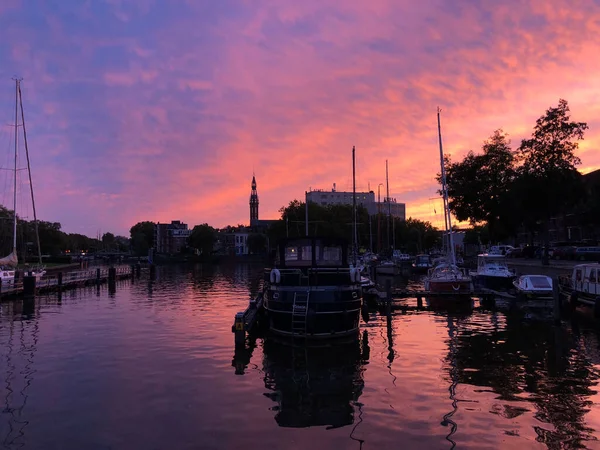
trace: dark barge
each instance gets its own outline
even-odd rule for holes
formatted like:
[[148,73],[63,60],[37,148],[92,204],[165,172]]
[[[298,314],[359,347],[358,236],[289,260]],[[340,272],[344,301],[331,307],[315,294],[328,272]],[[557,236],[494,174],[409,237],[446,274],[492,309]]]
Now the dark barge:
[[346,240],[338,238],[315,237],[289,238],[278,242],[276,265],[273,269],[265,269],[264,307],[269,328],[273,333],[289,337],[326,338],[358,335],[362,300],[361,277],[359,270],[350,266],[348,262],[348,244]]

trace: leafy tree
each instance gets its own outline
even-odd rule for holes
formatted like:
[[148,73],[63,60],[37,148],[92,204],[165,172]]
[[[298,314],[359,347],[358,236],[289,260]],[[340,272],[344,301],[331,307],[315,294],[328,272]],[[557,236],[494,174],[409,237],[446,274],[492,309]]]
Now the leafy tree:
[[251,233],[248,237],[247,246],[248,244],[248,249],[251,254],[262,254],[266,252],[267,246],[267,237],[265,234],[257,233]]
[[557,107],[551,107],[536,122],[531,138],[523,140],[518,150],[518,154],[521,165],[518,172],[518,181],[515,187],[521,208],[532,220],[542,224],[546,249],[544,259],[547,263],[547,249],[549,245],[548,223],[551,218],[564,213],[571,207],[580,201],[585,192],[581,175],[576,168],[582,161],[574,154],[578,147],[578,141],[584,139],[584,131],[589,128],[586,123],[571,121],[567,100],[560,99]]
[[200,251],[202,255],[208,255],[212,254],[214,244],[217,238],[217,231],[206,223],[198,225],[194,227],[190,236],[188,239],[188,245]]
[[[490,232],[497,239],[501,239],[515,232],[518,224],[513,221],[511,212],[512,196],[511,187],[516,175],[515,165],[516,161],[515,156],[510,147],[510,141],[507,134],[500,129],[495,131],[489,139],[484,142],[482,148],[484,154],[477,155],[470,151],[462,162],[452,163],[447,158],[445,162],[447,183],[450,209],[459,221],[468,221],[473,225],[484,223],[488,225]],[[442,176],[438,174],[438,183]]]
[[103,234],[101,240],[106,249],[110,250],[114,248],[115,241],[115,237],[113,233],[108,232]]
[[137,222],[132,228],[131,226],[130,233],[132,250],[136,256],[144,256],[148,254],[148,250],[153,247],[154,239],[154,233],[155,223],[150,221]]

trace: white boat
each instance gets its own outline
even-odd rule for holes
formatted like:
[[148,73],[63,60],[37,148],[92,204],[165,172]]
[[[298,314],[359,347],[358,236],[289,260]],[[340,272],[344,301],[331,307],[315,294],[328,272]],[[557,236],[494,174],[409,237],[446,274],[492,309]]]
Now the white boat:
[[600,318],[600,263],[587,263],[574,266],[570,275],[559,277],[559,286],[561,294],[567,297],[570,305],[574,309],[580,304],[592,307],[595,318]]
[[[22,126],[25,149],[27,156],[29,179],[32,201],[38,251],[39,261],[39,266],[25,271],[27,275],[33,275],[38,279],[46,273],[42,265],[37,224],[37,219],[33,193],[33,186],[31,182],[31,175],[24,118],[24,113],[22,103],[22,98],[20,84],[20,79],[15,79],[15,118],[14,161],[13,174],[14,178],[13,189],[13,248],[10,254],[0,259],[0,278],[3,286],[14,284],[16,275],[16,269],[18,265],[17,246],[17,175],[18,169],[17,165],[18,157],[18,128]],[[20,106],[22,123],[18,124],[18,120],[19,104]]]
[[401,272],[400,268],[396,265],[394,261],[381,261],[376,267],[376,273],[380,275],[399,275]]
[[513,288],[513,281],[516,275],[508,267],[505,256],[501,254],[480,254],[477,258],[477,270],[469,273],[474,279],[476,284],[482,287],[495,290],[509,290]]
[[473,293],[472,279],[467,272],[457,266],[455,250],[454,246],[451,219],[451,215],[448,204],[448,195],[444,162],[444,157],[442,145],[440,118],[440,112],[439,108],[437,113],[440,156],[442,190],[444,207],[445,221],[447,240],[447,252],[446,256],[429,270],[424,282],[425,290],[431,292],[443,292],[455,294],[457,296],[465,296]]
[[553,300],[553,282],[551,277],[543,275],[522,275],[513,281],[513,284],[516,289],[518,299],[522,300],[529,299],[534,299]]
[[413,270],[416,272],[426,272],[433,266],[431,256],[427,254],[421,254],[416,256],[414,263],[412,265]]

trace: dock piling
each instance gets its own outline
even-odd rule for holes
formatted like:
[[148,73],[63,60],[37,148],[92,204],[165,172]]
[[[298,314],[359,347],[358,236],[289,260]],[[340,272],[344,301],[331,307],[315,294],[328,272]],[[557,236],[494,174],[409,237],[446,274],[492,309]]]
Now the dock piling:
[[63,281],[63,275],[62,271],[57,273],[57,287],[59,291],[62,289]]
[[27,275],[23,277],[23,295],[26,297],[31,297],[35,296],[36,288],[36,277],[31,275]]
[[141,270],[141,265],[142,264],[138,263],[135,265],[136,273],[136,277],[139,278],[140,278]]
[[97,284],[100,284],[101,280],[101,270],[102,269],[98,268],[96,270],[96,280]]
[[561,321],[561,314],[560,293],[558,279],[559,278],[555,277],[552,284],[553,288],[553,317],[555,325],[560,325]]
[[238,312],[235,316],[234,326],[235,328],[234,333],[235,345],[236,347],[245,345],[245,338],[246,333],[244,319],[244,312]]

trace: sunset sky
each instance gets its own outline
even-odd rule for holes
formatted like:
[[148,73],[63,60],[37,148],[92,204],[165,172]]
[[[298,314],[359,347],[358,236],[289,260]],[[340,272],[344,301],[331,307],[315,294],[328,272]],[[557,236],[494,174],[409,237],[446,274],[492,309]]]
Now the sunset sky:
[[[39,218],[62,222],[63,230],[96,236],[98,230],[127,235],[131,225],[142,220],[162,221],[183,220],[191,226],[205,221],[216,227],[249,222],[250,182],[255,171],[260,199],[260,218],[279,218],[278,209],[311,188],[351,190],[353,144],[357,153],[357,187],[362,190],[385,182],[385,159],[389,160],[391,196],[406,204],[407,215],[439,224],[441,202],[429,200],[436,195],[439,162],[435,108],[441,107],[445,151],[457,160],[470,150],[480,150],[482,142],[499,127],[509,133],[514,148],[530,133],[537,118],[562,97],[569,101],[572,118],[590,125],[579,154],[584,172],[600,168],[600,0],[509,0],[505,1],[313,0],[103,0],[1,0],[0,5],[0,121],[7,126],[14,121],[14,76],[23,77],[24,104]],[[5,125],[0,132],[0,163],[6,168],[14,131]]]

